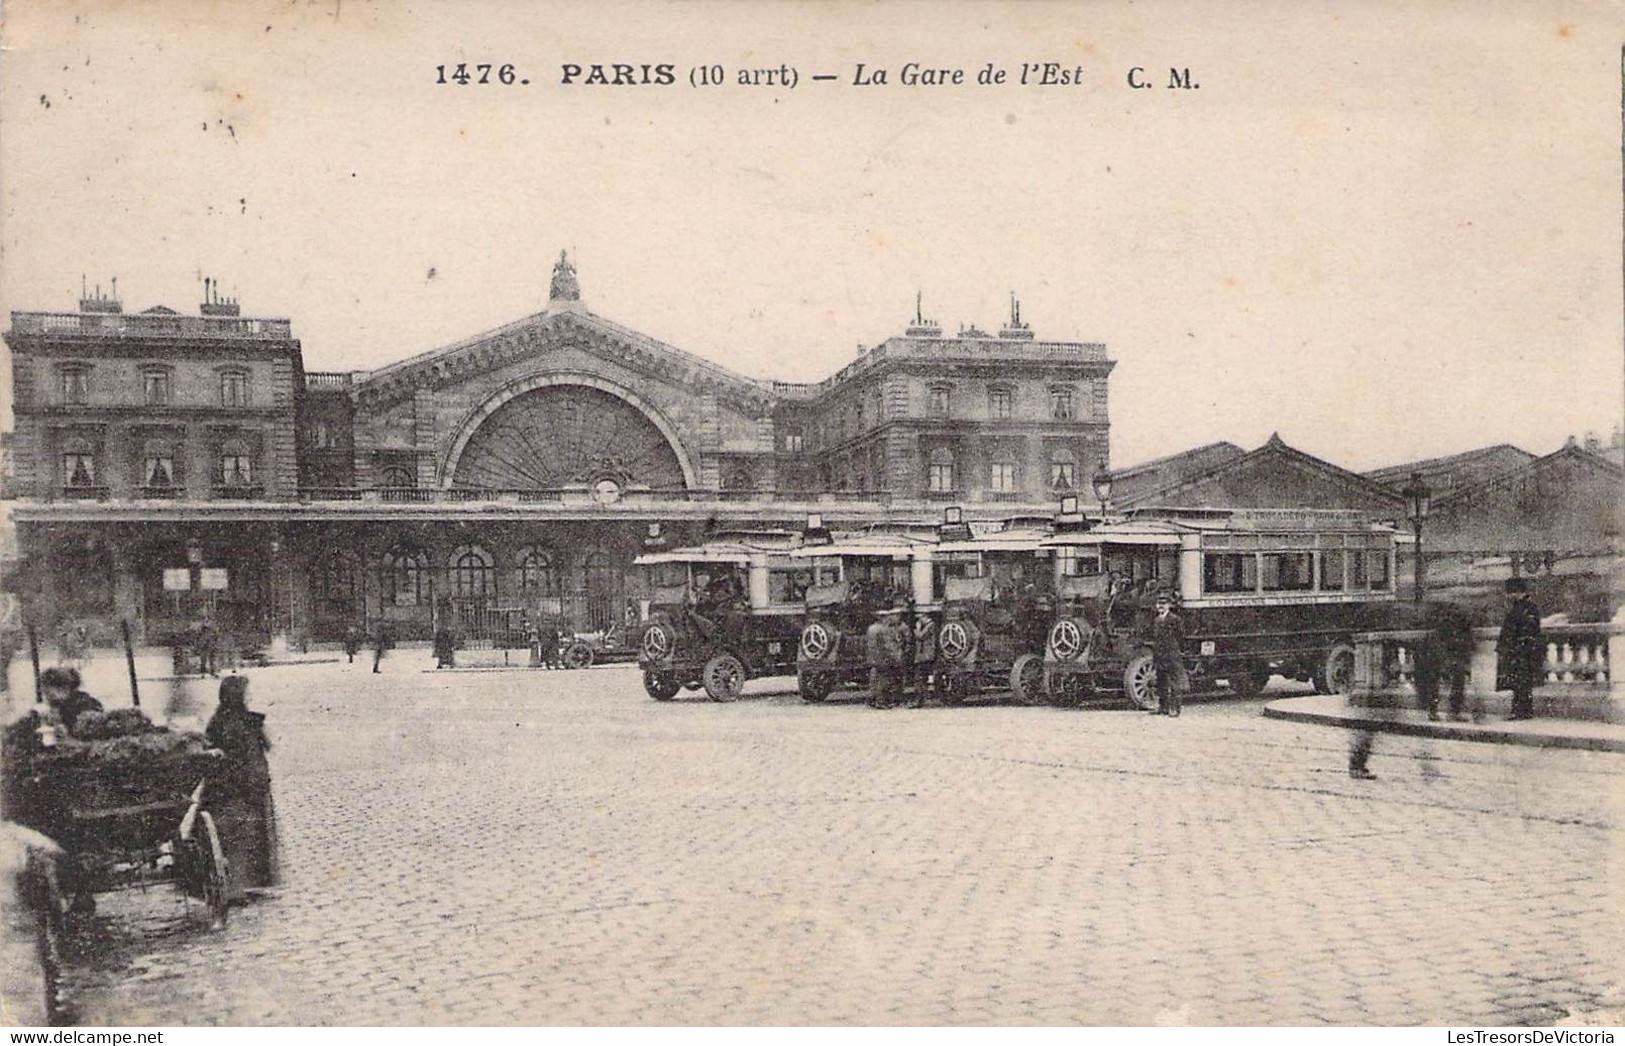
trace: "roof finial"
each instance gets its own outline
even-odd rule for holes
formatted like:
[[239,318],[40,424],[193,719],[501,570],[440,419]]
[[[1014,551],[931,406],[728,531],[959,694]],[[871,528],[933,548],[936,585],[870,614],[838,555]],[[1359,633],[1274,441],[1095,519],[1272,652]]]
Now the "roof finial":
[[549,302],[572,302],[580,300],[580,291],[575,266],[569,261],[565,250],[561,250],[553,271],[549,295]]

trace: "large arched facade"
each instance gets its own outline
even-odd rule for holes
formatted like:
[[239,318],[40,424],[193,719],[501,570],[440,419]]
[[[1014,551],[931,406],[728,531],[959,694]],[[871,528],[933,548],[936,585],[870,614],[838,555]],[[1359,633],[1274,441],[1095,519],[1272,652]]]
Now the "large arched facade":
[[530,377],[506,386],[471,412],[461,425],[438,477],[439,486],[508,489],[558,489],[612,479],[621,487],[672,490],[698,486],[698,474],[674,427],[659,411],[632,391],[589,374],[557,373]]

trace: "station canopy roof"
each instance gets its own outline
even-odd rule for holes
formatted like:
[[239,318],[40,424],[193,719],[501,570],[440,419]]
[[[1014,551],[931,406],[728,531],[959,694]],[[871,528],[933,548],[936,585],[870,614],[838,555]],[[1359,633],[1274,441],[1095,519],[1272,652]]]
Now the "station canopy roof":
[[1045,541],[1052,535],[1048,527],[1004,530],[976,536],[966,540],[942,542],[937,547],[938,551],[946,553],[973,552],[1030,552],[1045,547]]
[[653,565],[669,563],[723,563],[744,566],[749,564],[754,556],[775,555],[782,556],[793,551],[795,545],[789,541],[714,541],[699,545],[642,554],[633,561],[637,565]]
[[789,555],[795,558],[867,557],[874,558],[908,558],[916,549],[936,547],[935,538],[896,533],[857,532],[838,536],[829,544],[804,546],[790,551]]
[[1182,536],[1205,528],[1164,520],[1146,519],[1133,519],[1103,525],[1084,532],[1056,534],[1041,541],[1039,547],[1070,547],[1115,544],[1158,546],[1178,546]]

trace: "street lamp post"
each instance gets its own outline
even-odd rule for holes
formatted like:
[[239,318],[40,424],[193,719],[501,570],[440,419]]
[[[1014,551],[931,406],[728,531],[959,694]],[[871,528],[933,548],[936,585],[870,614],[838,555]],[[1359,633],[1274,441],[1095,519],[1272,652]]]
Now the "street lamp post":
[[1091,481],[1092,488],[1100,504],[1103,523],[1113,483],[1113,479],[1103,460]]
[[1425,598],[1426,576],[1423,543],[1423,528],[1430,511],[1432,491],[1425,482],[1420,472],[1412,472],[1409,483],[1399,492],[1405,499],[1407,515],[1412,525],[1414,537],[1414,594],[1415,603],[1421,604]]

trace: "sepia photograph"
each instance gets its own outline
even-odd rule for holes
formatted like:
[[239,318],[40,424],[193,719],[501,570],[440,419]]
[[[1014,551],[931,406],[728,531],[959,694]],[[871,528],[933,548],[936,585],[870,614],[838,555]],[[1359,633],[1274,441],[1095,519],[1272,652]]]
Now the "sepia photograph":
[[1557,1029],[1553,1042],[1609,1042],[1625,1020],[1625,687],[1610,668],[1625,652],[1625,11],[1619,2],[1462,2],[745,0],[6,0],[0,32],[0,1024],[12,1029],[1086,1027],[1205,1040],[1224,1028]]

